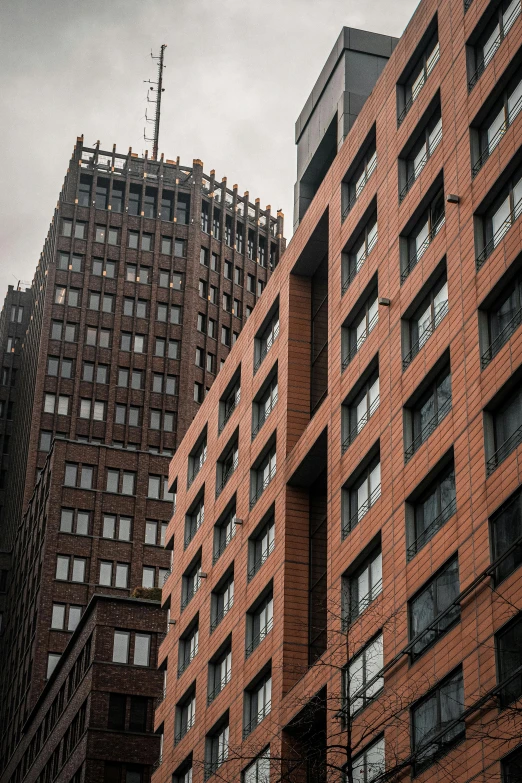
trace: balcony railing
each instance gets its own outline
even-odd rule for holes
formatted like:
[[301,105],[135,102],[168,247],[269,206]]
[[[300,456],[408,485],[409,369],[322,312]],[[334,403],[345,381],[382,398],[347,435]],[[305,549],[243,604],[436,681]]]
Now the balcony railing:
[[181,607],[181,612],[186,608],[197,592],[200,586],[200,579],[201,578],[197,577],[194,582],[192,589],[182,598]]
[[366,413],[360,418],[355,427],[351,429],[347,437],[342,444],[342,455],[346,452],[349,447],[354,441],[357,436],[367,423],[379,405],[380,401],[380,396],[378,395],[370,406]]
[[260,554],[249,569],[247,574],[247,578],[248,582],[252,580],[274,549],[275,545],[275,538],[269,544]]
[[265,343],[262,347],[258,358],[254,365],[254,373],[256,373],[259,368],[266,357],[279,333],[279,322],[277,322],[271,334],[268,338]]
[[430,158],[431,158],[435,150],[439,144],[442,138],[442,125],[439,130],[431,142],[427,144],[427,150],[418,163],[408,178],[405,185],[400,192],[399,197],[399,203],[402,203],[412,186],[417,179]]
[[448,398],[440,407],[437,412],[426,424],[418,435],[414,439],[409,447],[405,451],[405,462],[407,463],[413,456],[420,447],[430,436],[450,411],[452,406],[452,399]]
[[193,726],[195,722],[195,714],[187,723],[187,724],[180,729],[175,735],[174,741],[174,745],[178,744]]
[[192,540],[203,523],[204,519],[204,515],[199,515],[198,514],[196,518],[192,517],[188,522],[185,532],[184,540],[184,544],[185,550]]
[[407,264],[401,272],[401,286],[417,264],[444,224],[445,222],[445,215],[444,213],[437,218],[428,234],[421,244],[411,256],[409,259]]
[[254,636],[251,641],[247,646],[245,652],[247,659],[259,645],[266,637],[273,627],[273,618],[271,618],[262,629],[260,629],[259,633]]
[[407,549],[407,558],[409,562],[425,545],[435,534],[456,512],[457,507],[456,498],[453,498],[450,502],[430,524],[425,529]]
[[161,694],[155,700],[155,709],[157,709],[165,699],[166,697],[166,688],[163,688],[163,690]]
[[234,523],[229,532],[228,532],[215,550],[213,556],[213,564],[215,564],[235,535],[236,531],[236,526]]
[[378,321],[378,312],[376,312],[369,322],[364,332],[359,337],[356,342],[352,346],[342,362],[342,371],[344,371],[360,349],[377,323]]
[[362,178],[349,200],[345,210],[342,215],[343,222],[344,221],[358,199],[376,168],[377,162],[377,155],[375,154],[370,161]]
[[194,459],[192,469],[189,473],[188,478],[188,487],[190,487],[194,481],[201,469],[206,459],[206,448],[203,456],[197,457],[192,458]]
[[477,271],[481,269],[487,259],[514,223],[518,218],[522,212],[522,198],[515,205],[513,211],[500,226],[487,243],[482,251],[476,259],[476,265]]
[[225,407],[223,419],[219,426],[219,432],[220,434],[228,422],[240,401],[240,389],[238,389],[234,396],[233,400],[226,404]]
[[371,492],[366,501],[359,506],[356,514],[354,514],[344,523],[342,528],[343,538],[347,536],[356,526],[364,516],[365,516],[381,495],[381,483]]
[[471,92],[483,73],[509,31],[515,20],[520,13],[521,7],[519,2],[508,18],[502,22],[502,26],[499,33],[491,44],[488,50],[484,52],[480,63],[476,70],[470,78],[468,82],[468,91]]
[[198,644],[191,650],[190,650],[189,654],[185,656],[178,666],[177,672],[178,678],[183,674],[197,654],[198,650]]
[[481,368],[484,369],[491,361],[494,357],[507,342],[517,329],[522,322],[522,308],[517,310],[512,318],[501,331],[485,352],[481,357]]
[[238,455],[236,455],[232,463],[227,466],[223,472],[221,480],[216,487],[216,498],[221,494],[230,478],[233,474],[237,468],[238,464]]
[[210,633],[211,633],[215,630],[232,607],[234,602],[234,597],[232,596],[216,613],[211,622]]
[[255,505],[276,474],[276,466],[274,466],[258,488],[250,498],[250,509],[252,509]]
[[376,233],[368,243],[366,249],[358,260],[349,268],[349,272],[342,285],[342,296],[347,291],[351,283],[361,268],[363,263],[368,257],[376,244],[378,240],[378,233]]
[[209,762],[205,762],[204,767],[204,779],[205,781],[214,775],[222,764],[227,760],[228,754],[228,748],[227,753],[223,753],[221,758],[215,761]]
[[262,413],[260,412],[258,417],[258,421],[256,425],[252,431],[252,440],[254,440],[269,416],[278,400],[278,394],[276,393],[272,398],[268,406],[262,408]]
[[349,611],[343,622],[344,631],[361,616],[382,591],[382,578],[376,582],[371,591],[357,600],[357,602],[350,606]]
[[486,463],[486,474],[488,478],[495,470],[522,442],[522,426],[520,426],[500,447]]
[[411,108],[414,102],[420,93],[433,69],[435,65],[438,61],[440,56],[440,50],[438,43],[427,62],[424,71],[423,78],[412,91],[411,95],[406,102],[404,107],[398,117],[398,126],[400,126]]
[[449,304],[448,300],[445,300],[440,306],[430,324],[425,328],[421,339],[416,340],[413,344],[410,350],[403,358],[402,363],[403,370],[404,372],[417,355],[422,347],[424,346],[435,330],[448,312]]
[[207,706],[211,704],[215,699],[222,691],[226,685],[230,681],[231,673],[229,670],[225,675],[220,681],[207,696]]
[[269,699],[266,703],[262,709],[257,712],[257,713],[248,724],[246,724],[243,730],[243,739],[245,739],[261,722],[271,711],[271,702]]
[[486,147],[481,154],[472,168],[472,176],[475,177],[494,150],[498,145],[505,134],[522,108],[522,95],[509,112],[506,121],[500,126],[496,132],[488,142]]

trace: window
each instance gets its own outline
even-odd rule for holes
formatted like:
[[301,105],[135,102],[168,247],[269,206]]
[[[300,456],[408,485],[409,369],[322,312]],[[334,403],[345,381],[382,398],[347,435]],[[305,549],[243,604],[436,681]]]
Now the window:
[[81,465],[81,466],[75,463],[66,463],[65,470],[64,485],[74,487],[78,486],[83,489],[92,489],[93,486],[94,470],[93,466]]
[[135,494],[135,472],[126,471],[122,471],[115,469],[107,469],[106,480],[106,492],[119,493],[125,495],[131,495]]
[[361,385],[357,385],[354,393],[350,395],[343,407],[342,412],[342,452],[344,453],[349,447],[377,409],[380,403],[379,378],[378,368],[370,373],[367,379]]
[[495,580],[497,584],[514,572],[522,563],[522,490],[517,490],[491,517],[489,521],[492,547],[492,559],[495,563],[513,547],[513,551],[500,562],[495,573]]
[[231,336],[230,338],[231,332],[230,327],[222,326],[221,331],[221,343],[226,346],[230,347],[231,341]]
[[420,447],[429,437],[449,412],[452,404],[451,385],[451,373],[449,367],[445,367],[433,380],[421,385],[421,395],[412,405],[405,408],[404,417],[404,425],[405,437],[409,444],[405,451],[405,462],[409,461]]
[[269,783],[270,779],[270,749],[267,748],[250,764],[246,768],[243,773],[243,783]]
[[201,562],[199,553],[197,557],[184,573],[182,579],[182,591],[181,610],[184,610],[198,590],[201,584],[200,571]]
[[246,638],[246,655],[248,658],[265,638],[272,629],[273,625],[273,601],[272,588],[268,592],[261,597],[251,610],[247,613]]
[[129,632],[114,630],[113,652],[113,656],[112,658],[113,662],[124,663],[128,663],[129,661],[130,638],[131,634]]
[[209,664],[208,690],[207,703],[210,704],[219,694],[230,680],[231,676],[231,659],[232,657],[230,640],[227,641],[224,646]]
[[103,538],[114,539],[118,539],[124,541],[131,541],[132,518],[125,516],[118,516],[111,514],[103,514],[102,533]]
[[502,768],[502,783],[518,783],[522,778],[522,751],[520,748],[503,760],[501,764]]
[[175,724],[176,730],[174,744],[179,743],[184,736],[193,726],[195,722],[196,712],[196,699],[194,689],[193,687],[188,695],[176,706],[176,719]]
[[362,651],[353,657],[343,672],[343,687],[344,717],[353,716],[362,710],[377,697],[384,687],[384,677],[379,675],[383,667],[383,636],[381,631],[377,637],[364,647]]
[[498,680],[501,687],[500,694],[501,705],[504,707],[522,696],[522,612],[518,615],[499,631],[495,634]]
[[342,293],[344,294],[366,260],[376,244],[378,239],[377,219],[377,215],[373,214],[355,240],[349,244],[342,257],[343,271]]
[[60,525],[60,532],[73,533],[79,535],[88,535],[90,526],[90,511],[77,510],[62,508],[61,510]]
[[52,608],[51,629],[64,630],[66,605],[62,604],[53,603]]
[[268,521],[263,523],[260,528],[256,530],[249,540],[248,545],[248,582],[254,577],[272,552],[275,545],[275,520],[272,515]]
[[342,595],[343,603],[343,628],[347,629],[350,624],[355,621],[382,592],[382,557],[380,544],[363,561],[354,571],[343,578],[343,591]]
[[83,608],[82,606],[53,603],[52,610],[51,629],[60,630],[75,631],[82,613]]
[[217,323],[214,319],[210,318],[209,317],[208,322],[207,331],[208,337],[215,339],[217,334]]
[[[464,711],[464,691],[462,670],[460,668],[430,691],[428,695],[411,708],[412,743],[415,760],[414,770],[416,774],[430,765],[440,754],[445,752],[453,745],[465,736],[465,722],[461,718]],[[436,742],[430,742],[432,737],[437,737]]]
[[476,84],[489,63],[521,12],[521,5],[519,0],[503,0],[497,7],[495,12],[475,44],[470,50],[470,60],[472,73],[468,81],[468,90],[471,91]]
[[376,455],[367,457],[365,466],[357,473],[355,478],[349,480],[348,485],[342,488],[343,536],[348,535],[368,512],[379,498],[381,494],[381,472],[380,457],[378,453]]
[[67,555],[57,555],[55,578],[58,580],[76,582],[84,582],[86,574],[86,564],[87,562],[85,558],[74,557]]
[[484,341],[489,346],[481,357],[481,366],[483,370],[515,332],[522,321],[522,277],[520,273],[495,299],[494,303],[482,314],[479,310],[479,317],[483,315],[484,335]]
[[[161,216],[162,220],[167,221],[172,221],[174,217],[174,192],[163,189],[161,201]],[[178,199],[182,199],[182,194],[178,194]]]
[[404,345],[404,352],[402,364],[405,371],[448,312],[448,286],[445,272],[442,277],[434,284],[407,321],[407,339]]
[[198,313],[197,318],[197,327],[198,331],[204,333],[206,328],[206,317],[204,314]]
[[176,216],[178,224],[188,224],[190,215],[190,196],[188,193],[184,193],[178,192],[178,197],[176,205]]
[[343,326],[342,333],[343,355],[342,368],[343,372],[361,348],[372,331],[378,323],[378,303],[377,290],[369,295],[364,303],[357,312],[354,318]]
[[517,75],[504,91],[489,113],[486,119],[472,137],[476,136],[477,142],[475,161],[472,171],[473,177],[477,174],[498,144],[522,108],[522,80]]
[[273,478],[276,473],[276,444],[273,443],[259,461],[259,465],[251,470],[251,481],[250,504],[250,508],[254,508],[253,507]]
[[216,469],[216,497],[220,495],[231,476],[236,470],[238,463],[238,437],[236,433],[234,437],[232,444],[227,445],[217,462]]
[[99,578],[99,585],[112,586],[122,588],[128,588],[129,565],[124,563],[118,563],[114,564],[110,561],[100,561]]
[[151,636],[148,634],[136,633],[134,643],[134,656],[133,661],[135,666],[150,666],[150,654]]
[[201,230],[205,233],[209,233],[209,202],[202,200],[201,207]]
[[232,312],[232,298],[230,294],[224,293],[223,294],[223,300],[222,305],[224,310],[228,312]]
[[119,230],[115,228],[109,228],[108,231],[108,244],[111,245],[118,245],[119,243]]
[[204,385],[198,382],[194,382],[194,401],[197,403],[202,403],[204,399]]
[[408,112],[420,93],[433,69],[439,59],[440,51],[436,29],[431,35],[424,45],[422,53],[417,58],[414,54],[413,62],[408,64],[406,71],[406,75],[402,77],[397,89],[398,125],[402,123]]
[[168,526],[167,522],[147,520],[145,524],[145,544],[157,546],[165,546],[165,541],[166,531]]
[[182,258],[186,257],[186,244],[187,246],[186,240],[182,239],[176,238],[174,244],[174,255],[178,257],[182,257]]
[[73,236],[72,235],[72,220],[64,219],[62,219],[62,236],[69,237]]
[[243,733],[244,738],[250,734],[271,711],[271,697],[272,681],[271,674],[269,673],[262,677],[261,681],[256,684],[252,689],[245,692],[245,723]]
[[235,501],[233,506],[224,513],[214,527],[214,539],[213,564],[217,561],[228,545],[236,533],[236,524]]
[[206,758],[205,765],[205,772],[204,776],[205,780],[215,773],[223,763],[227,760],[228,756],[229,730],[228,718],[227,723],[221,726],[206,738],[206,745],[205,754]]
[[255,339],[254,356],[254,373],[258,370],[279,334],[279,311],[278,304],[275,312],[269,318],[267,325],[262,327]]
[[460,618],[460,606],[454,603],[460,592],[458,558],[454,557],[428,582],[414,598],[409,601],[409,622],[410,640],[417,640],[410,651],[413,660],[419,656],[451,628]]
[[399,159],[399,203],[401,203],[424,168],[442,139],[442,123],[440,102],[419,133],[415,135],[413,142],[409,144]]
[[49,679],[53,673],[60,659],[61,655],[57,653],[48,653],[47,667],[46,678]]
[[207,248],[201,247],[200,250],[200,263],[204,266],[208,267],[209,265],[209,252]]
[[86,223],[78,221],[75,223],[74,234],[74,238],[81,240],[85,239],[86,227]]
[[184,544],[186,548],[194,537],[196,533],[204,522],[204,495],[201,495],[195,502],[186,517],[185,522],[185,527]]
[[188,630],[180,637],[178,659],[178,678],[184,672],[196,655],[198,651],[198,646],[199,634],[197,617],[196,621],[192,623]]
[[371,135],[371,140],[365,144],[365,149],[362,156],[358,156],[355,163],[355,167],[348,171],[342,185],[342,216],[344,221],[352,209],[374,171],[377,164],[377,157],[375,139],[375,129],[373,129]]
[[383,736],[366,748],[354,758],[352,766],[352,774],[354,783],[372,783],[372,781],[378,780],[385,771],[385,752],[384,737]]
[[255,276],[251,275],[252,274],[247,274],[247,290],[252,293],[255,293]]
[[211,633],[215,630],[221,621],[233,606],[234,598],[234,576],[233,573],[223,578],[211,595],[211,624],[210,629]]
[[492,402],[492,410],[485,412],[485,433],[487,453],[489,457],[486,466],[488,476],[515,450],[522,440],[522,390],[513,385],[501,391]]
[[410,501],[411,536],[413,540],[408,549],[408,559],[412,558],[435,534],[456,511],[456,499],[455,476],[453,462],[447,466],[442,468],[419,496]]
[[480,269],[514,223],[522,213],[522,173],[520,168],[504,187],[502,192],[481,219],[482,232],[480,249],[476,261],[477,269]]
[[213,235],[216,240],[220,240],[221,236],[221,211],[217,209],[213,209],[213,216],[212,231]]
[[223,396],[220,400],[219,407],[219,434],[223,430],[240,401],[240,378],[237,373],[228,385]]
[[427,205],[423,210],[419,218],[405,236],[401,235],[400,239],[401,257],[401,285],[420,260],[444,224],[445,218],[444,194],[441,189],[429,201]]

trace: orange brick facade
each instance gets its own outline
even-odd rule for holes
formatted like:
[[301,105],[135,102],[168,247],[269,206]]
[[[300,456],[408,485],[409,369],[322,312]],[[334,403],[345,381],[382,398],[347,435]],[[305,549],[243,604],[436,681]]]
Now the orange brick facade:
[[[513,118],[500,141],[473,178],[470,135],[516,60],[521,41],[522,17],[518,12],[477,81],[470,89],[470,49],[499,4],[475,0],[465,9],[462,0],[422,1],[331,167],[253,313],[170,465],[170,485],[177,481],[177,507],[167,532],[167,547],[174,549],[173,570],[163,589],[163,604],[170,609],[171,626],[159,654],[160,667],[166,669],[166,696],[156,712],[155,726],[164,735],[162,761],[154,776],[155,783],[192,780],[269,780],[250,771],[257,755],[269,751],[270,781],[341,781],[345,764],[348,781],[420,779],[443,781],[512,781],[521,733],[520,712],[498,703],[500,632],[522,609],[520,571],[515,567],[500,581],[487,570],[495,561],[491,540],[491,518],[520,486],[520,445],[499,454],[488,446],[488,420],[506,404],[501,394],[521,365],[522,331],[516,329],[489,361],[485,361],[479,314],[488,307],[496,285],[520,268],[521,222],[516,211],[507,232],[485,252],[479,234],[495,196],[515,172],[519,161],[522,113]],[[458,559],[458,622],[452,622],[417,659],[412,657],[411,600],[455,555]],[[445,752],[431,755],[413,736],[419,725],[418,706],[457,670],[464,686],[457,741],[437,736]],[[456,509],[412,555],[409,516],[446,458],[454,465]],[[384,685],[364,709],[343,721],[341,672],[382,631]],[[327,394],[311,412],[313,274],[326,251],[328,260]],[[434,369],[448,365],[451,373],[451,407],[407,459],[407,420]],[[398,159],[423,122],[439,92],[443,136],[399,204]],[[382,589],[354,621],[343,620],[342,578],[349,582],[378,541],[382,551]],[[378,363],[381,402],[345,449],[341,409],[373,360]],[[407,324],[437,270],[447,273],[447,309],[408,360]],[[441,53],[400,125],[396,93],[410,62],[421,52],[424,33],[435,24]],[[445,218],[406,275],[400,249],[438,181],[443,189]],[[380,495],[358,512],[357,522],[343,535],[342,490],[353,494],[362,465],[377,453],[380,466]],[[341,203],[342,183],[375,125],[377,166],[343,221]],[[310,665],[313,557],[326,559],[326,650]],[[347,363],[343,337],[375,279],[379,298],[377,323]],[[376,203],[378,240],[349,284],[344,286],[343,256]],[[273,625],[250,655],[245,655],[249,612],[270,584],[273,597]],[[273,509],[275,545],[252,578],[248,578],[253,533]],[[208,706],[208,666],[230,636],[232,675]],[[252,439],[253,404],[276,365],[279,398]],[[251,697],[264,675],[271,674],[271,706],[245,737]],[[234,498],[239,525],[225,549],[216,559],[213,528]],[[275,438],[277,458],[275,473],[258,498],[253,498],[252,472]],[[233,568],[234,603],[210,633],[212,597]],[[216,498],[220,458],[238,432],[238,464]],[[240,400],[222,428],[219,405],[236,373],[240,373]],[[196,652],[178,676],[179,648],[195,621],[200,629]],[[312,517],[323,502],[326,509],[326,551],[313,548]],[[260,336],[277,301],[279,325],[257,370]],[[187,479],[191,454],[206,427],[206,460],[190,485]],[[204,491],[204,520],[185,547],[186,518]],[[364,752],[384,736],[385,771],[365,767]],[[199,588],[182,610],[183,580],[194,563],[200,568]],[[228,754],[212,757],[212,742],[228,724]],[[195,717],[180,737],[181,711],[195,693]],[[307,729],[315,738],[304,750]]]

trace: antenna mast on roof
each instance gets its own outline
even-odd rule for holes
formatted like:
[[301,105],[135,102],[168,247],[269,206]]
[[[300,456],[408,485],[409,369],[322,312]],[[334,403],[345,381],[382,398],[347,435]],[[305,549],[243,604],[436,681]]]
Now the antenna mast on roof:
[[150,93],[156,89],[156,97],[152,101],[147,93],[147,102],[155,104],[155,111],[154,118],[149,119],[145,113],[146,121],[154,124],[154,138],[147,137],[144,128],[144,139],[153,142],[152,160],[157,160],[158,155],[161,102],[162,93],[164,89],[162,86],[164,64],[164,51],[167,45],[163,44],[161,47],[159,56],[154,56],[151,51],[151,58],[158,61],[158,78],[156,83],[149,80],[143,80],[147,83],[154,85],[149,88]]

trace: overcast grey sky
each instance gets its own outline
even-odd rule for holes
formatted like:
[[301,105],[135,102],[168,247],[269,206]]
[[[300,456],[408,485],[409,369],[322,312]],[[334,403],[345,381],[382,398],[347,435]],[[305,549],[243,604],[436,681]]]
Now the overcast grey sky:
[[142,140],[147,87],[142,80],[156,78],[149,51],[167,43],[160,149],[169,159],[178,156],[189,166],[194,158],[202,159],[207,172],[214,167],[219,178],[225,176],[265,204],[285,211],[286,235],[290,237],[295,169],[294,123],[343,25],[399,36],[414,11],[416,0],[231,0],[0,0],[0,90],[2,169],[4,175],[0,190],[0,298],[17,279],[31,281],[77,134],[84,134],[87,145],[99,140],[108,149],[114,144],[125,153],[130,145],[139,155],[152,146]]

